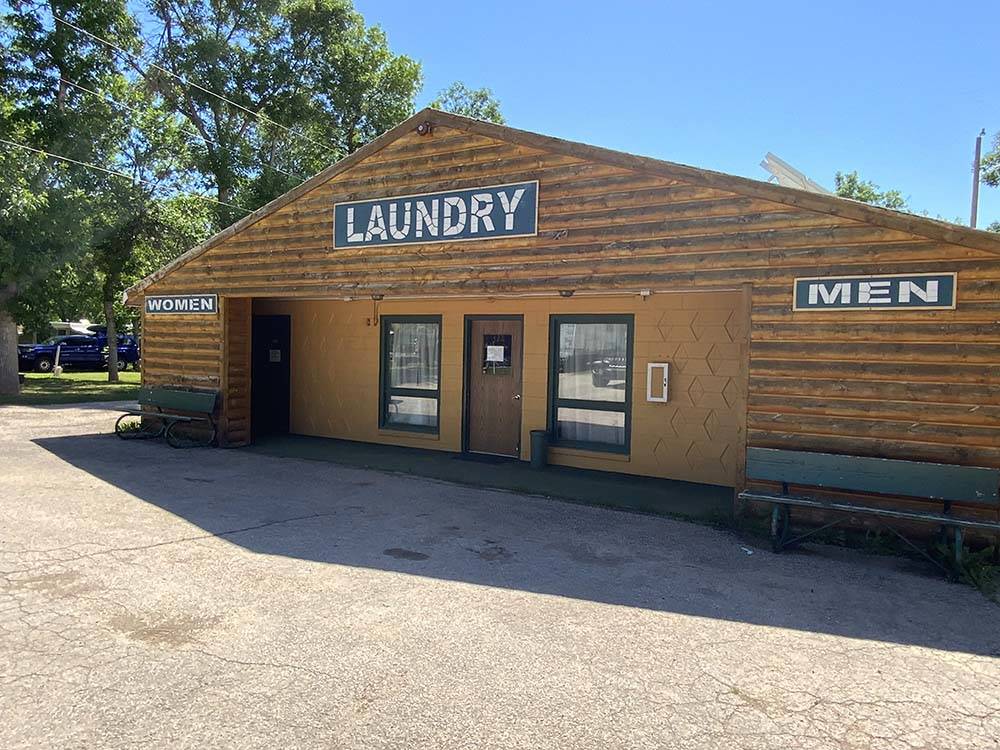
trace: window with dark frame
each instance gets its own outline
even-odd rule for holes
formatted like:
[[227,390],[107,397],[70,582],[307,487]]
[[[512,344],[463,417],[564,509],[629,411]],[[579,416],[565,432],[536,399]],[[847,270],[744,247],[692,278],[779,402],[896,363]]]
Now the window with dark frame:
[[384,316],[380,319],[381,333],[380,372],[381,376],[379,426],[385,428],[437,433],[439,429],[441,316]]
[[550,318],[549,432],[554,445],[627,454],[630,449],[633,340],[634,315],[557,315]]

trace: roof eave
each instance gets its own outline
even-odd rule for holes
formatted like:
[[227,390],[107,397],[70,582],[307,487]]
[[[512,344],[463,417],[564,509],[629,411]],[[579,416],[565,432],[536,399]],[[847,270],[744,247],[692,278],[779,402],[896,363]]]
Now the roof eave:
[[127,304],[138,304],[138,297],[146,288],[204,252],[271,214],[383,148],[423,122],[427,122],[525,146],[588,159],[706,187],[735,192],[840,217],[873,224],[948,243],[1000,253],[1000,235],[835,196],[824,195],[771,183],[566,140],[431,109],[425,108],[359,149],[196,246],[126,290]]
[[832,195],[826,195],[749,178],[570,141],[433,110],[425,110],[434,123],[470,131],[488,137],[508,140],[523,145],[586,158],[634,170],[682,180],[690,183],[744,194],[815,211],[871,223],[920,235],[946,242],[1000,252],[1000,234],[907,213]]
[[222,242],[285,206],[311,190],[321,185],[365,158],[375,153],[415,127],[415,123],[428,120],[431,114],[437,114],[436,110],[424,109],[300,184],[217,233],[198,245],[179,256],[126,290],[126,305],[138,305],[137,296],[150,286],[181,266]]

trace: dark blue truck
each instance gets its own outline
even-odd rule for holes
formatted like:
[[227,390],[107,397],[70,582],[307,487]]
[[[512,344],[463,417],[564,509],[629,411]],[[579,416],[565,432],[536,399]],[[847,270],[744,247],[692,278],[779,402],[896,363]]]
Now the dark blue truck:
[[[59,364],[63,367],[87,369],[104,369],[107,365],[107,337],[100,332],[92,335],[76,334],[56,336],[38,344],[18,344],[18,371],[50,372],[55,364],[57,347],[59,350]],[[119,369],[127,370],[129,366],[137,367],[140,357],[139,344],[135,337],[130,335],[118,335],[118,355]]]

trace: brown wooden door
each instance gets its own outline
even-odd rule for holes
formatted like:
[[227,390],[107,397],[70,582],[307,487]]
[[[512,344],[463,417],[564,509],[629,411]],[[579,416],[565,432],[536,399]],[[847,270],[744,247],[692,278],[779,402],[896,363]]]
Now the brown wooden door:
[[520,447],[522,368],[522,319],[509,319],[474,318],[469,320],[466,357],[469,376],[467,384],[467,448],[471,452],[511,456],[518,456]]

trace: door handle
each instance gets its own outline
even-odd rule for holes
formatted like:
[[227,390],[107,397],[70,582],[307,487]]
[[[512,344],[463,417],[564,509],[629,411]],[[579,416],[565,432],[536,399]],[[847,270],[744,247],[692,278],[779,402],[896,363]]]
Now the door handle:
[[516,394],[511,398],[514,400],[519,400],[521,399],[521,395],[520,394]]

